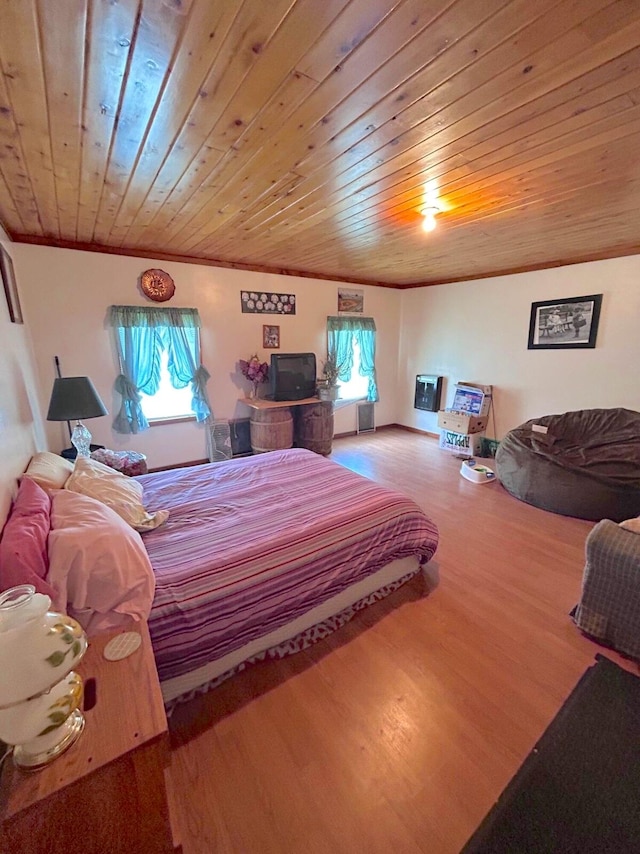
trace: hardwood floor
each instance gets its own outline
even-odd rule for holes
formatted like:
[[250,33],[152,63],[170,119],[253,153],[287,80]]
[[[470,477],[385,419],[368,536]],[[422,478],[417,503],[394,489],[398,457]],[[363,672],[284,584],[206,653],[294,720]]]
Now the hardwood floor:
[[170,781],[174,797],[174,823],[185,854],[360,854],[456,854],[527,755],[597,651],[624,662],[582,637],[568,616],[580,593],[585,538],[593,523],[554,515],[515,500],[498,483],[477,486],[459,476],[460,461],[438,449],[435,439],[393,428],[335,441],[331,458],[351,469],[412,496],[438,525],[441,538],[436,558],[440,582],[427,596],[421,575],[384,601],[362,612],[332,636],[297,656],[252,668],[202,698],[180,708],[171,722],[173,745]]

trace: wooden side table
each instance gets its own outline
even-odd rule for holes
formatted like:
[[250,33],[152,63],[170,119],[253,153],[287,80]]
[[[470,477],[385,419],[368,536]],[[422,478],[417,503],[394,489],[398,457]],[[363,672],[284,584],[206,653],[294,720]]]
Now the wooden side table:
[[[244,398],[240,401],[256,412],[251,421],[251,443],[254,453],[270,450],[286,449],[293,446],[306,448],[326,456],[331,453],[333,433],[333,403],[324,401],[315,396],[296,401],[273,401],[256,398]],[[269,416],[288,410],[291,414],[291,424],[287,425]]]
[[136,622],[130,628],[142,633],[142,644],[132,655],[120,661],[107,661],[102,654],[105,644],[119,631],[92,638],[86,655],[78,668],[85,681],[85,699],[91,693],[89,679],[95,679],[95,707],[85,710],[86,726],[79,740],[64,754],[40,771],[28,773],[17,769],[7,760],[0,781],[0,817],[3,843],[0,847],[3,852],[32,852],[58,854],[62,851],[81,851],[85,854],[177,854],[182,848],[173,844],[164,774],[169,762],[167,722],[147,626]]

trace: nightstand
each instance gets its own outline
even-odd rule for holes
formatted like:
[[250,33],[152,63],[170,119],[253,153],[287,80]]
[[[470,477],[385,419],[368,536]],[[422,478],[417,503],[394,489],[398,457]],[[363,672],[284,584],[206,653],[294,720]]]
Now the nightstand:
[[[0,817],[4,850],[8,854],[31,851],[43,854],[80,850],[84,854],[179,854],[181,847],[175,846],[172,837],[165,779],[169,758],[167,722],[147,626],[136,622],[129,627],[142,634],[142,645],[127,658],[115,662],[104,659],[102,652],[106,644],[117,632],[97,636],[91,639],[88,651],[78,669],[85,682],[85,728],[79,740],[65,753],[42,770],[29,773],[17,770],[8,758],[0,780]],[[95,680],[95,706],[88,708],[87,698],[93,693],[91,680]]]

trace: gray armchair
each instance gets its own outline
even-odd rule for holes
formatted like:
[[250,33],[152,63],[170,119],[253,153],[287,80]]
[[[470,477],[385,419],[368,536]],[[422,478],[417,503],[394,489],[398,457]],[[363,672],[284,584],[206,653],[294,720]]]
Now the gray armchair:
[[605,518],[593,527],[586,541],[586,564],[583,576],[582,594],[574,616],[575,622],[584,633],[603,643],[635,659],[640,659],[640,534],[627,530]]

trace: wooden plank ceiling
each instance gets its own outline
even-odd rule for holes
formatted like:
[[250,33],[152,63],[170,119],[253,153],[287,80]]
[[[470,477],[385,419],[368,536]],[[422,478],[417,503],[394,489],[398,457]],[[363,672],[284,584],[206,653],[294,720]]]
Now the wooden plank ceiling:
[[[640,2],[634,0],[151,0],[0,0],[0,222],[14,240],[161,257],[177,257],[246,268],[405,287],[640,252]],[[423,232],[420,210],[434,191],[443,209],[435,232]]]

